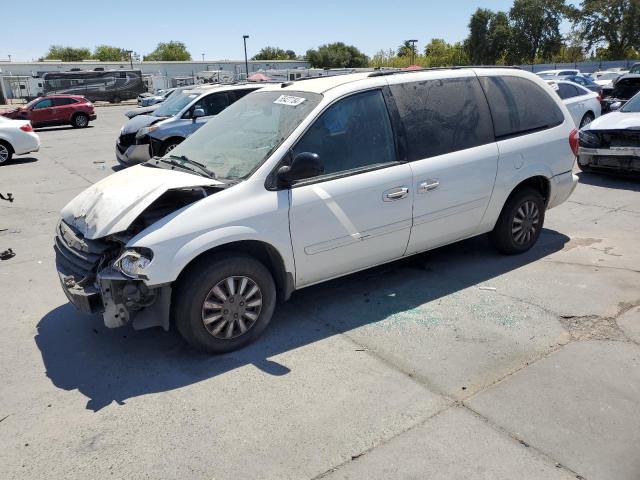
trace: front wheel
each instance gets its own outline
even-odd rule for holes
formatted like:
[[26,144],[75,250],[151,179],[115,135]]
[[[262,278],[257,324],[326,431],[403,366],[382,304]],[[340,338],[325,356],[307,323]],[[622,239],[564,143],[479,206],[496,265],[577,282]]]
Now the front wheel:
[[164,156],[166,155],[178,146],[182,141],[183,140],[172,140],[166,143],[165,143],[161,151],[160,156]]
[[12,147],[7,144],[2,142],[0,142],[0,165],[5,163],[11,160],[13,153]]
[[536,242],[543,227],[545,212],[545,204],[544,199],[538,191],[531,188],[522,188],[514,193],[507,201],[493,230],[490,234],[492,242],[501,253],[509,255],[523,253],[529,250]]
[[86,114],[78,113],[73,117],[72,122],[72,126],[75,128],[84,128],[88,126],[89,122],[89,118]]
[[595,119],[594,115],[590,112],[587,112],[583,117],[580,123],[579,129],[580,128],[581,129],[586,126],[593,122]]
[[269,323],[275,310],[276,296],[275,284],[269,270],[260,262],[250,257],[238,254],[231,254],[224,257],[215,257],[190,271],[180,281],[175,293],[174,318],[177,329],[186,341],[195,348],[210,353],[224,353],[238,349],[256,340]]

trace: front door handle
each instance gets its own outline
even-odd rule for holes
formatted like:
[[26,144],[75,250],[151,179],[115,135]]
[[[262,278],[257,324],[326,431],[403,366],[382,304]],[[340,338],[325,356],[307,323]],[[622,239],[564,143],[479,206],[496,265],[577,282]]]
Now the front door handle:
[[397,187],[392,189],[385,192],[383,199],[385,201],[393,201],[405,198],[408,196],[409,191],[409,187]]
[[430,179],[420,183],[418,186],[418,193],[425,193],[429,191],[437,189],[440,185],[438,180],[432,179]]

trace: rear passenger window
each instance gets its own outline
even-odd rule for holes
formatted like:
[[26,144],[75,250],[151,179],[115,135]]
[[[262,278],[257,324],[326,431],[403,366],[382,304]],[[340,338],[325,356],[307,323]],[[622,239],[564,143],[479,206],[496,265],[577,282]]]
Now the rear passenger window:
[[293,149],[294,156],[305,151],[318,154],[325,170],[324,174],[334,174],[376,165],[380,165],[396,161],[395,143],[389,116],[381,91],[373,90],[353,95],[338,101],[332,105],[318,118]]
[[566,83],[559,83],[557,92],[561,99],[566,99],[576,97],[582,94],[576,86],[570,85]]
[[227,92],[229,96],[230,103],[233,103],[238,100],[242,98],[248,94],[256,90],[252,89],[247,89],[245,90],[234,90]]
[[407,137],[407,152],[410,161],[427,158],[494,142],[494,137],[491,118],[485,97],[476,77],[441,79],[391,85],[390,88],[396,103]]
[[564,115],[558,106],[544,89],[533,82],[524,78],[509,76],[499,77],[481,77],[480,81],[486,93],[494,123],[496,139],[500,139],[524,134],[534,131],[554,127],[564,122]]

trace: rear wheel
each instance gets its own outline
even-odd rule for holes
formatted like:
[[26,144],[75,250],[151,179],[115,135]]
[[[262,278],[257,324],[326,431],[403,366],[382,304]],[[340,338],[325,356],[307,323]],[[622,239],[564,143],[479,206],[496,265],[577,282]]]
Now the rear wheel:
[[583,117],[580,123],[579,129],[580,128],[581,129],[595,120],[595,116],[591,112],[587,112]]
[[501,253],[509,255],[523,253],[529,250],[536,242],[543,227],[545,212],[545,204],[544,199],[538,191],[529,187],[525,187],[513,193],[504,206],[494,229],[490,234],[491,241]]
[[72,126],[75,128],[84,128],[88,126],[89,122],[89,118],[86,114],[82,113],[77,113],[72,119]]
[[1,164],[5,163],[11,160],[13,154],[13,150],[11,146],[9,144],[0,141],[0,164]]
[[117,96],[112,97],[111,102],[114,103],[119,103],[121,102],[121,98],[120,97],[116,95]]
[[276,298],[275,284],[268,269],[260,262],[250,257],[238,254],[231,254],[224,257],[216,257],[190,271],[181,279],[176,291],[173,314],[177,329],[186,341],[195,348],[211,353],[223,353],[238,349],[255,340],[269,324],[275,308]]

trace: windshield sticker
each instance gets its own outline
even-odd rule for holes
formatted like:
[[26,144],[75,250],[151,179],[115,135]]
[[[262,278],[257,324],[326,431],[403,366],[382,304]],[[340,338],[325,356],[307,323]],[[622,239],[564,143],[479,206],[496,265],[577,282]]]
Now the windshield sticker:
[[301,104],[306,100],[305,98],[287,95],[281,95],[280,97],[276,99],[273,103],[275,104],[279,104],[291,106],[297,106]]

